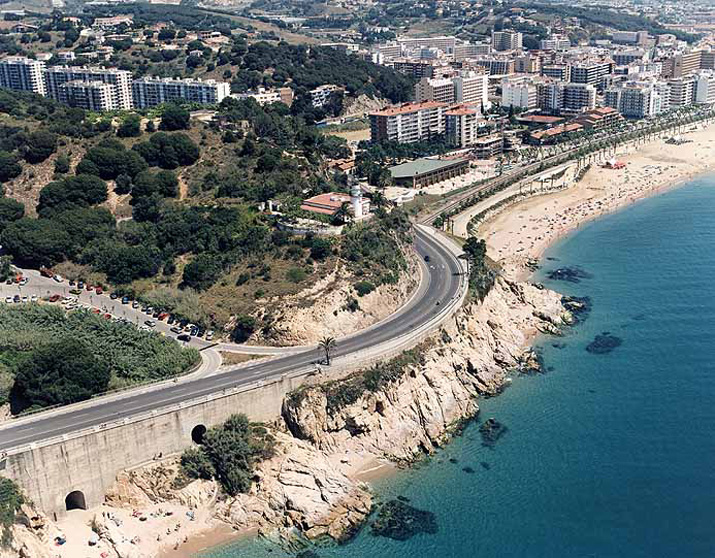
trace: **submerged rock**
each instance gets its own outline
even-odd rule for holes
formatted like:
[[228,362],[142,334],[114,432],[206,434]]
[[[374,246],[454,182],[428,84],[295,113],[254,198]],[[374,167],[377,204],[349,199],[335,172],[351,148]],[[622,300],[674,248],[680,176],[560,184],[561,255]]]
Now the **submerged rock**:
[[581,322],[585,320],[590,312],[592,305],[590,297],[563,296],[561,300],[563,306],[570,315],[570,318],[574,321],[571,323]]
[[478,428],[481,434],[483,446],[493,446],[499,438],[503,436],[507,431],[507,427],[493,418],[489,418]]
[[296,555],[296,558],[319,558],[319,554],[316,552],[312,550],[305,550]]
[[594,276],[577,266],[572,267],[562,267],[548,272],[547,277],[552,280],[563,281],[573,283],[578,283],[583,279],[589,279]]
[[410,506],[398,500],[393,500],[384,504],[379,510],[376,518],[371,527],[371,531],[374,536],[381,536],[400,541],[404,541],[420,533],[435,534],[439,531],[434,513]]
[[484,461],[480,462],[481,467],[486,470],[490,470],[491,469],[491,465],[487,462]]
[[458,463],[458,460],[455,458],[450,458],[449,461],[450,463],[454,464]]
[[596,336],[594,340],[586,347],[586,351],[593,354],[604,354],[609,353],[622,344],[622,339],[613,335],[608,332],[603,332],[605,333]]
[[468,474],[472,474],[476,472],[475,471],[472,467],[467,466],[462,468],[462,471]]

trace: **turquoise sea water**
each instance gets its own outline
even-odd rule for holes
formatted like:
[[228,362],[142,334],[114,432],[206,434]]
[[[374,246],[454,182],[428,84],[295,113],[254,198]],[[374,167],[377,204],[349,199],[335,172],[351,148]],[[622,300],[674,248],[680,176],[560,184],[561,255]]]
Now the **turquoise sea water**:
[[[694,558],[715,556],[715,257],[715,177],[706,177],[591,223],[552,247],[543,263],[536,279],[561,292],[591,297],[594,306],[588,319],[562,340],[550,338],[540,342],[546,364],[554,369],[543,375],[517,378],[504,395],[481,402],[480,421],[493,416],[510,429],[491,449],[482,446],[476,423],[438,455],[413,470],[403,472],[375,487],[383,501],[402,494],[415,506],[435,513],[439,528],[437,535],[418,535],[404,543],[372,536],[367,527],[350,543],[340,547],[314,549],[324,558],[492,557],[555,558],[593,557]],[[253,558],[295,556],[255,539],[216,549],[204,556],[214,558]],[[556,267],[578,265],[593,276],[576,284],[545,281],[545,272]],[[607,331],[623,340],[610,354],[590,354],[584,349],[597,334]],[[567,346],[555,349],[553,342],[562,341]]]

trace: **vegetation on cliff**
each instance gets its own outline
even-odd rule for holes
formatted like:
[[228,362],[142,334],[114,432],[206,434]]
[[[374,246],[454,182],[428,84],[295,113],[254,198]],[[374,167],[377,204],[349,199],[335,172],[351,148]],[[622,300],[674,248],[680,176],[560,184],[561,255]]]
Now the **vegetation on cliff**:
[[6,478],[0,477],[0,528],[2,532],[0,536],[0,548],[7,549],[12,542],[12,527],[14,524],[21,506],[25,503],[25,499],[19,487],[11,480]]
[[393,359],[381,362],[365,370],[360,370],[342,379],[327,382],[314,386],[301,387],[287,395],[286,404],[295,407],[300,405],[308,390],[318,389],[324,391],[327,401],[327,408],[329,412],[336,412],[343,408],[356,402],[365,394],[369,392],[377,392],[397,381],[413,366],[422,364],[425,352],[429,345],[428,341],[402,353]]
[[184,474],[193,479],[215,479],[221,486],[225,493],[231,496],[247,492],[252,484],[255,467],[258,463],[273,456],[276,441],[263,424],[250,422],[244,414],[232,415],[226,422],[205,432],[198,447],[186,450],[181,457],[181,466]]

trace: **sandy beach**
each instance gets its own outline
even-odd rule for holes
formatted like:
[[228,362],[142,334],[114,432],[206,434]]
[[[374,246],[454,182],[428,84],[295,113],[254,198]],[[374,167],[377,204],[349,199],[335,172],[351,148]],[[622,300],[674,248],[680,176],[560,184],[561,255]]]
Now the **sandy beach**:
[[616,159],[625,163],[625,168],[613,169],[593,165],[581,181],[562,191],[530,198],[506,208],[481,224],[476,234],[487,242],[489,255],[501,264],[506,274],[513,278],[522,278],[529,273],[525,265],[530,260],[538,259],[549,244],[586,221],[623,207],[640,199],[685,182],[694,176],[712,170],[715,159],[715,125],[704,129],[684,134],[681,138],[688,142],[678,145],[665,143],[665,139],[659,139],[635,149],[630,146],[617,152]]

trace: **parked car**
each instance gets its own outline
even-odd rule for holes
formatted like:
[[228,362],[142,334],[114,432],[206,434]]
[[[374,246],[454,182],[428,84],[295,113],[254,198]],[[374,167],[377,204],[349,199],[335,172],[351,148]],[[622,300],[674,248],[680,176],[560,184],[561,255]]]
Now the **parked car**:
[[207,341],[211,341],[213,338],[214,334],[213,330],[209,330],[206,334],[206,339]]
[[124,296],[121,301],[123,305],[124,304],[128,304],[130,300],[128,296]]
[[170,316],[169,313],[163,312],[159,312],[157,318],[162,321],[163,321],[167,319]]
[[26,277],[24,277],[20,280],[19,284],[22,285],[26,285],[29,281],[30,280]]
[[84,281],[78,281],[77,286],[80,289],[84,289],[85,285]]
[[138,301],[133,301],[132,304],[132,308],[136,308],[135,309],[139,307],[140,305]]
[[52,270],[48,268],[44,267],[40,267],[39,272],[40,270],[41,275],[48,278],[53,278],[54,274]]
[[119,297],[118,296],[117,293],[112,292],[110,295],[110,299],[115,300]]
[[60,296],[59,294],[53,294],[55,295],[51,295],[48,300],[53,303],[59,301],[61,297]]
[[181,329],[177,327],[172,327],[170,330],[171,332],[175,334],[179,334],[181,333]]
[[21,302],[21,298],[20,295],[16,295],[18,294],[14,295],[13,300],[14,303],[19,303]]
[[154,320],[148,319],[143,323],[149,327],[154,328],[156,325],[156,321]]
[[167,320],[168,325],[169,324],[173,324],[175,321],[175,319],[173,315],[170,315]]
[[30,301],[33,302],[38,302],[38,297],[37,295],[33,295],[30,297]]
[[103,294],[104,291],[103,290],[101,287],[96,287],[95,289],[95,293],[99,295]]
[[177,339],[180,341],[188,342],[192,339],[191,338],[188,334],[183,333],[179,335],[178,334]]
[[58,283],[62,283],[64,280],[65,279],[61,276],[57,274],[55,276],[54,274],[53,280]]
[[5,302],[9,304],[13,303],[13,298],[11,296],[7,296],[6,298],[5,296]]

